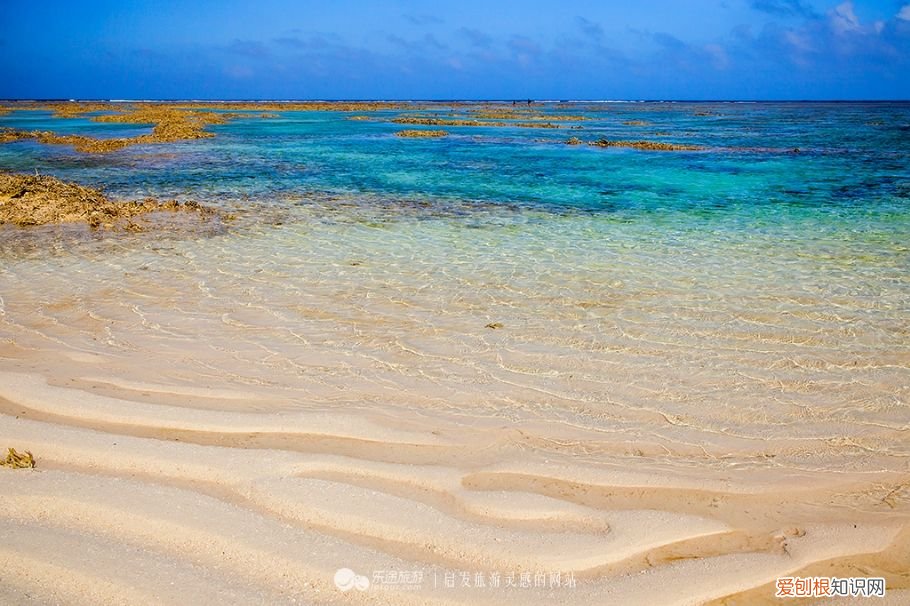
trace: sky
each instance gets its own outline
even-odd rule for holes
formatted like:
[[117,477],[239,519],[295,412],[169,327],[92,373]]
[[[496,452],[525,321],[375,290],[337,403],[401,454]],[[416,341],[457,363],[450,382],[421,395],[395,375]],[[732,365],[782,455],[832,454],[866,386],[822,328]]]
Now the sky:
[[209,99],[804,99],[910,99],[910,0],[519,0],[317,0],[199,0],[192,2],[181,0],[0,0],[0,98]]

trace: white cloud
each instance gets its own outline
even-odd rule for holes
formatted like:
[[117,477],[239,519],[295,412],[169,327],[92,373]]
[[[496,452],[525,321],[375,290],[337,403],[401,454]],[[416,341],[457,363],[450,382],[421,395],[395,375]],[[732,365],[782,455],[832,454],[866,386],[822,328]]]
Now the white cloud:
[[719,70],[723,70],[728,68],[730,64],[730,61],[725,49],[721,46],[717,44],[709,44],[704,47],[705,50],[711,58],[714,67]]
[[814,49],[812,44],[808,36],[796,32],[791,29],[784,34],[784,38],[796,52],[812,52]]
[[896,16],[899,19],[907,21],[910,21],[910,4],[908,4],[903,6]]
[[854,11],[852,0],[847,0],[834,8],[829,14],[830,23],[835,32],[842,34],[860,29],[860,25],[859,20]]

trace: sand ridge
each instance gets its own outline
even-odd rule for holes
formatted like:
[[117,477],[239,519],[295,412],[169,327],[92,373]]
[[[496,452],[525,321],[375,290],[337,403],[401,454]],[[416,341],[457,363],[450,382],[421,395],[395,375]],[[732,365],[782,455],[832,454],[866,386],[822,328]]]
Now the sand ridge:
[[[557,452],[535,453],[462,432],[437,437],[430,428],[450,424],[425,418],[423,428],[396,429],[378,416],[226,414],[211,410],[135,402],[52,385],[36,374],[2,374],[0,436],[37,453],[37,470],[0,470],[3,535],[15,551],[0,550],[0,561],[34,570],[14,583],[24,591],[53,591],[53,599],[80,602],[88,591],[95,603],[134,602],[152,595],[163,603],[177,603],[180,597],[156,589],[155,574],[180,568],[187,592],[263,593],[276,603],[305,603],[492,604],[516,599],[526,604],[695,603],[737,595],[825,562],[848,561],[863,554],[893,553],[910,516],[890,509],[834,510],[822,508],[833,494],[866,490],[864,475],[790,478],[770,488],[762,478],[666,474],[655,468],[634,470],[608,460],[591,468]],[[560,571],[577,579],[574,589],[515,588],[503,593],[465,587],[446,589],[424,582],[418,589],[342,594],[331,584],[335,569],[346,566],[359,571],[422,570],[427,580],[453,573],[489,574],[495,571]],[[83,543],[63,540],[51,556],[25,544],[62,533],[63,537],[88,535],[101,553],[122,555],[101,569],[82,569],[75,558]],[[879,568],[864,570],[887,575],[892,594],[907,586],[907,574]],[[250,436],[284,434],[280,442],[222,440],[219,436]],[[430,456],[438,448],[457,449],[457,457]],[[64,582],[48,583],[55,571],[65,571]],[[320,447],[318,435],[335,438]],[[168,434],[168,425],[189,433]],[[125,572],[145,565],[146,574]],[[218,396],[198,390],[192,397]],[[492,449],[494,457],[472,455]],[[136,554],[115,545],[136,546]]]

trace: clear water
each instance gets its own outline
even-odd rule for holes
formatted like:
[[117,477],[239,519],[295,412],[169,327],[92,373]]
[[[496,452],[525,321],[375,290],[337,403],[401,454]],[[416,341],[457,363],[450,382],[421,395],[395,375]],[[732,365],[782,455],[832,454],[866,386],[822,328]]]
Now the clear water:
[[[354,122],[335,112],[284,112],[276,119],[241,119],[213,128],[215,139],[134,147],[98,157],[24,141],[0,146],[0,169],[44,173],[99,186],[117,198],[178,197],[244,211],[247,219],[212,237],[109,235],[76,241],[53,234],[24,238],[19,230],[0,231],[0,340],[8,344],[7,365],[38,357],[50,372],[76,377],[101,372],[127,380],[226,386],[260,394],[248,407],[377,407],[571,424],[593,433],[585,452],[717,461],[723,454],[757,465],[906,470],[910,412],[910,104],[837,104],[582,104],[543,111],[589,117],[581,129],[447,127],[447,139],[400,139],[393,134],[408,127],[377,119]],[[56,119],[42,112],[15,112],[0,119],[1,126],[114,137],[144,132],[141,127]],[[669,141],[706,146],[703,152],[660,152],[564,145],[568,137]]]

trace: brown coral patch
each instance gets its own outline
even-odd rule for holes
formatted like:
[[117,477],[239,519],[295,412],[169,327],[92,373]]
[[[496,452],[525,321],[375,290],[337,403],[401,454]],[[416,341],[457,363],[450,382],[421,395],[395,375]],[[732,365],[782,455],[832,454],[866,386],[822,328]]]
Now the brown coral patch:
[[446,137],[449,133],[444,130],[403,130],[396,133],[396,136],[404,138],[437,138]]
[[600,147],[615,147],[630,148],[651,151],[693,151],[704,150],[702,146],[669,143],[641,140],[635,141],[601,139],[590,143],[590,145]]
[[110,103],[78,102],[64,102],[60,103],[53,103],[40,108],[53,111],[54,117],[67,118],[76,117],[87,113],[102,112],[106,111],[111,112],[121,111],[124,106]]
[[[51,105],[43,108],[53,110],[58,117],[70,117],[86,113],[101,111],[113,111],[117,113],[91,117],[91,121],[107,123],[147,124],[152,126],[152,133],[126,138],[99,138],[80,135],[60,135],[47,131],[19,131],[7,129],[0,131],[0,144],[22,139],[32,139],[42,143],[72,145],[77,151],[91,153],[104,153],[118,150],[135,144],[164,143],[213,137],[212,133],[205,130],[208,125],[221,124],[238,117],[250,117],[245,114],[190,110],[155,104],[144,104],[136,107],[110,104],[73,104]],[[256,117],[271,117],[272,114],[261,113]]]
[[541,113],[529,110],[517,110],[501,108],[486,108],[482,109],[470,110],[470,113],[477,118],[481,119],[496,120],[529,120],[552,121],[582,121],[590,119],[580,115],[567,115],[549,114]]
[[469,110],[469,113],[480,119],[506,120],[515,119],[531,119],[539,115],[528,110],[520,110],[500,108],[485,108]]
[[78,151],[92,153],[103,153],[117,150],[136,143],[135,139],[117,138],[103,139],[77,135],[58,135],[49,131],[26,131],[7,129],[0,131],[0,143],[6,143],[24,139],[32,139],[45,144],[60,144],[71,145]]
[[154,124],[151,135],[144,135],[132,138],[138,143],[143,142],[165,142],[212,137],[212,133],[202,130],[209,124],[224,124],[230,119],[236,117],[236,114],[222,114],[218,113],[175,109],[170,107],[153,105],[139,107],[129,112],[98,116],[91,119],[97,122],[135,124]]
[[141,230],[140,226],[133,224],[131,219],[137,216],[157,212],[192,212],[201,215],[214,215],[216,211],[193,202],[181,203],[173,200],[163,201],[148,199],[141,201],[115,202],[109,199],[99,190],[64,181],[45,175],[28,175],[0,173],[0,225],[8,223],[19,226],[27,226],[64,223],[85,223],[92,227],[112,227],[120,225],[131,231]]
[[5,143],[16,141],[24,138],[24,131],[18,131],[8,128],[0,129],[0,144]]
[[400,102],[333,102],[314,101],[310,102],[193,102],[169,104],[166,106],[178,109],[198,109],[209,110],[213,109],[232,110],[287,111],[323,111],[346,112],[361,112],[394,110],[417,109],[426,106]]
[[392,119],[392,122],[402,124],[408,124],[432,126],[461,126],[484,127],[508,127],[531,128],[560,128],[559,125],[548,122],[504,122],[475,120],[471,119],[447,118],[424,117],[418,116],[400,116]]

